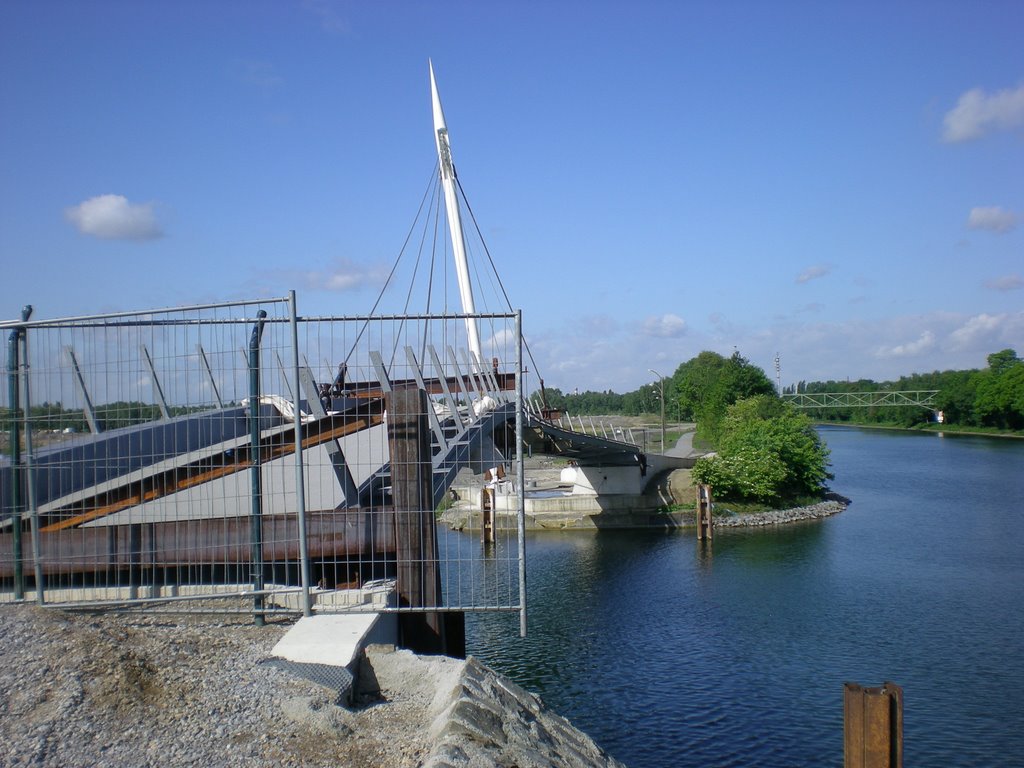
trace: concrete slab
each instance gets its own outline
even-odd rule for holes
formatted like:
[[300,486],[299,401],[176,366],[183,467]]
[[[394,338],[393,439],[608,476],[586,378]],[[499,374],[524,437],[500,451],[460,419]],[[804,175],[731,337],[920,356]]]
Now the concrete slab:
[[302,617],[276,645],[271,652],[273,656],[297,663],[318,664],[347,667],[355,660],[380,619],[380,613],[359,613],[355,614],[330,614]]

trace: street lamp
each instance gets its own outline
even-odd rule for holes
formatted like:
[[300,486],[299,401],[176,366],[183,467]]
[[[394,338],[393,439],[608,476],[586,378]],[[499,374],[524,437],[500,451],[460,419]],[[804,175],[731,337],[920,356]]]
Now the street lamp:
[[666,433],[665,410],[665,394],[664,385],[665,377],[652,369],[647,369],[652,373],[658,377],[660,388],[661,412],[661,445],[663,455],[666,451]]

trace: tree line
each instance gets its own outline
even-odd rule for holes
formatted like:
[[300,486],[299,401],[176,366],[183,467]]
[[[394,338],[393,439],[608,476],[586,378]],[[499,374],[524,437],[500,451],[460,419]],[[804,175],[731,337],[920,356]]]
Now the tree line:
[[[894,425],[910,427],[934,421],[939,411],[945,424],[1013,431],[1024,431],[1024,362],[1012,348],[989,354],[986,369],[952,370],[910,374],[893,381],[858,380],[854,381],[802,381],[783,390],[786,394],[938,390],[935,409],[916,406],[887,406],[802,409],[815,421]],[[728,358],[710,351],[704,351],[682,364],[664,382],[667,419],[674,421],[698,421],[702,431],[714,433],[727,405],[745,397],[774,393],[775,389],[763,370],[751,364],[737,352]],[[547,405],[575,415],[617,415],[634,416],[660,414],[660,385],[652,383],[626,393],[585,391],[565,393],[556,388],[545,390]]]
[[[937,411],[918,406],[800,409],[784,402],[764,372],[736,352],[728,358],[708,350],[683,363],[664,382],[666,414],[671,420],[696,421],[698,439],[717,451],[717,456],[699,460],[693,471],[695,480],[713,485],[717,498],[781,505],[821,497],[828,481],[828,450],[812,426],[817,421],[914,426],[935,420]],[[1024,363],[1011,348],[988,355],[986,369],[911,374],[895,381],[879,382],[865,379],[854,382],[800,382],[786,393],[821,393],[938,390],[935,402],[945,424],[1010,431],[1024,430]],[[576,414],[649,415],[660,412],[660,385],[647,384],[628,394],[586,392],[567,395],[557,390],[549,390],[548,405]]]
[[910,427],[934,421],[940,412],[943,423],[968,428],[986,428],[1004,431],[1024,431],[1024,363],[1013,349],[1005,349],[988,355],[986,369],[952,370],[912,374],[893,381],[878,382],[868,379],[849,381],[801,382],[785,389],[787,393],[807,394],[853,392],[937,390],[935,410],[911,406],[894,406],[805,409],[809,416],[819,421],[871,424],[891,424]]
[[[89,426],[84,410],[80,408],[66,408],[59,402],[51,403],[45,402],[30,407],[28,415],[33,430],[43,432],[89,432]],[[135,401],[117,401],[95,407],[95,418],[100,429],[104,431],[137,425],[157,420],[162,415],[158,405]],[[204,409],[188,406],[169,406],[168,411],[171,416],[178,416]],[[9,408],[0,408],[0,430],[9,431],[11,411]]]

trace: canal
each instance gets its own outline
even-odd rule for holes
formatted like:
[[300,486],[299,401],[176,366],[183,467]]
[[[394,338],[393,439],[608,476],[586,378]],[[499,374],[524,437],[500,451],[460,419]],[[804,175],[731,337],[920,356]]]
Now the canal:
[[712,547],[699,546],[692,530],[673,532],[614,531],[538,534],[528,537],[529,637],[518,638],[518,615],[480,614],[467,616],[468,651],[527,687],[632,768],[671,766],[842,766],[842,682],[877,685],[888,679],[904,687],[905,764],[909,766],[1022,766],[1024,755],[1024,441],[824,427],[821,432],[832,451],[833,490],[853,500],[847,511],[825,520],[772,529],[718,531]]

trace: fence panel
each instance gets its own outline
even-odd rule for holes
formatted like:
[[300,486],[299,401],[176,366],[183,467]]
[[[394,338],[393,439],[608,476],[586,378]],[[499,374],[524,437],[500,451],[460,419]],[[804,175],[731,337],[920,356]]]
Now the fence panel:
[[[349,595],[342,588],[395,577],[396,571],[418,581],[408,589],[401,582],[394,610],[523,610],[519,577],[523,566],[521,519],[522,502],[515,484],[521,476],[522,451],[518,449],[515,428],[517,411],[521,413],[520,341],[515,315],[440,315],[299,319],[299,352],[310,373],[302,378],[325,382],[322,406],[341,426],[338,441],[307,449],[304,456],[312,528],[323,518],[345,513],[352,546],[342,550],[325,546],[313,533],[310,538],[311,582],[320,589],[315,599],[319,610],[344,610]],[[406,424],[419,422],[430,448],[419,467],[391,466],[397,436],[390,432],[387,408],[399,391],[424,391],[423,412],[402,414]],[[492,541],[484,542],[478,527],[456,532],[443,525],[444,513],[455,506],[478,508],[483,490],[498,494],[501,504]],[[429,470],[432,499],[413,508],[395,510],[395,499],[403,492],[391,485],[397,475],[408,485]],[[467,352],[467,319],[481,325],[486,360],[476,359]],[[406,551],[401,542],[405,526],[436,535],[433,541],[412,542]],[[358,501],[350,505],[326,494],[349,483]],[[425,513],[440,520],[438,526],[414,526],[409,516]],[[405,446],[399,461],[412,461]]]
[[[57,320],[9,322],[7,387],[0,397],[0,601],[35,600],[51,604],[172,605],[181,610],[309,611],[392,610],[525,610],[521,438],[522,368],[518,315],[297,318],[293,293],[289,298]],[[485,494],[494,516],[486,537],[434,525],[435,517],[453,506],[478,505]],[[422,404],[401,416],[421,431],[421,443],[409,460],[407,430],[389,424],[387,409],[398,401]],[[483,328],[486,351],[477,356],[466,352],[469,322]],[[396,512],[396,501],[418,479],[424,491]],[[393,451],[416,466],[391,465]]]

